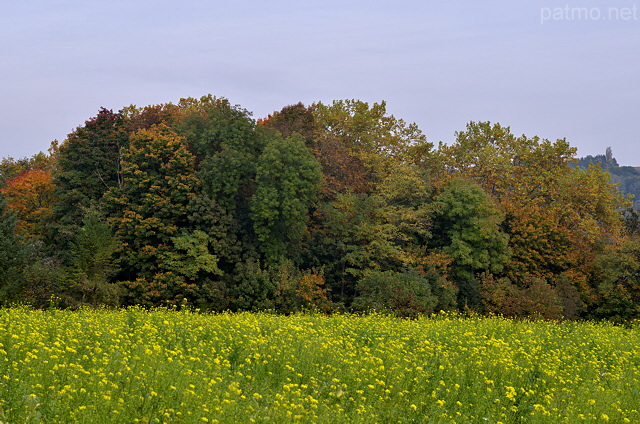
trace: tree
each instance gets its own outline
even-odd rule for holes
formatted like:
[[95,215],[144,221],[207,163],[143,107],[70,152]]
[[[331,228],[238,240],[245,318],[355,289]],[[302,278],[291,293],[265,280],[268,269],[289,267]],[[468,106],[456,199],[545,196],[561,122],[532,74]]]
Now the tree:
[[389,167],[393,162],[414,161],[414,153],[419,152],[423,155],[428,155],[432,146],[415,124],[407,124],[402,120],[387,114],[385,102],[375,103],[370,107],[368,103],[354,100],[335,101],[330,105],[325,105],[319,102],[310,106],[317,128],[312,146],[316,155],[322,166],[325,183],[323,193],[326,199],[330,199],[339,193],[371,193],[373,184],[389,172]]
[[310,108],[305,107],[303,103],[299,102],[297,104],[286,106],[270,115],[267,118],[258,120],[258,125],[265,126],[279,131],[283,137],[288,137],[296,133],[300,134],[304,139],[307,144],[312,143],[316,137],[319,128],[316,124],[314,115]]
[[164,303],[180,303],[185,297],[195,302],[201,301],[198,279],[205,276],[216,275],[220,273],[216,265],[218,259],[209,253],[210,240],[207,234],[200,231],[194,232],[189,221],[189,204],[197,195],[200,183],[194,175],[194,159],[187,149],[185,141],[162,123],[149,129],[141,129],[132,135],[129,148],[122,155],[122,186],[112,188],[106,197],[110,212],[109,220],[122,244],[118,252],[121,268],[120,276],[127,280],[131,297],[149,305]]
[[196,165],[197,169],[210,158],[215,156],[226,146],[249,153],[254,146],[252,142],[255,138],[255,124],[248,111],[237,105],[233,106],[227,99],[207,95],[199,99],[189,98],[181,99],[177,106],[173,109],[168,123],[180,136],[184,137],[190,152],[195,156]]
[[37,169],[31,169],[20,174],[16,177],[7,181],[6,187],[0,189],[8,202],[8,207],[18,214],[18,229],[24,233],[27,237],[41,237],[45,234],[47,226],[52,222],[53,210],[56,200],[54,196],[54,186],[51,173],[48,171]]
[[614,159],[611,147],[610,146],[606,148],[605,154],[606,162],[608,163],[612,163]]
[[468,180],[454,178],[446,183],[434,200],[434,211],[432,232],[433,236],[429,244],[432,249],[439,249],[452,258],[451,269],[451,277],[459,288],[459,306],[480,307],[480,297],[478,275],[485,273],[500,274],[509,261],[511,253],[508,243],[508,235],[502,232],[500,226],[504,217],[496,206],[478,184]]
[[327,296],[326,290],[324,286],[325,283],[323,274],[316,269],[304,271],[297,270],[290,262],[285,262],[279,267],[275,276],[276,284],[274,292],[274,304],[277,311],[281,313],[288,313],[308,311],[310,310],[327,311],[331,310],[331,303]]
[[328,286],[334,296],[334,300],[349,305],[357,293],[356,288],[357,281],[364,277],[370,271],[401,271],[410,261],[410,257],[397,242],[401,237],[399,228],[384,217],[384,200],[377,196],[362,194],[338,194],[334,200],[323,205],[316,215],[322,224],[314,229],[314,237],[309,254],[322,263],[308,262],[309,266],[324,266]]
[[218,257],[218,266],[224,275],[232,273],[235,267],[241,260],[243,251],[241,243],[238,237],[237,222],[234,216],[224,209],[213,199],[204,193],[200,192],[191,200],[187,208],[188,212],[188,219],[190,227],[193,231],[202,231],[208,235],[210,242],[210,249],[212,253]]
[[96,208],[87,208],[84,213],[83,222],[75,238],[70,245],[69,265],[66,270],[66,286],[64,292],[59,294],[65,297],[63,301],[70,306],[107,304],[113,306],[119,305],[121,288],[118,284],[113,283],[112,279],[118,271],[115,261],[115,254],[119,246],[119,242],[101,212]]
[[621,192],[625,193],[628,197],[633,195],[634,205],[636,209],[640,208],[640,173],[636,168],[629,166],[619,166],[617,161],[613,156],[612,150],[609,146],[604,155],[588,156],[579,159],[575,165],[580,168],[586,169],[593,165],[600,167],[604,171],[608,172],[610,176],[610,182],[617,185]]
[[442,277],[434,275],[436,281],[430,279],[416,271],[396,272],[390,271],[368,273],[363,279],[358,282],[358,295],[354,301],[354,310],[374,310],[394,313],[404,317],[415,317],[421,314],[429,314],[433,312],[439,300],[433,293],[432,286],[442,284],[436,280]]
[[82,220],[83,208],[99,205],[104,194],[111,189],[120,188],[123,183],[121,156],[129,143],[129,137],[124,118],[122,114],[101,108],[96,116],[88,120],[69,135],[59,149],[59,169],[54,179],[56,195],[60,200],[54,210],[56,225],[53,236],[62,250],[66,249],[68,243],[73,239]]
[[592,269],[594,257],[604,245],[613,241],[621,232],[622,222],[617,211],[625,205],[624,200],[599,168],[581,170],[571,166],[576,150],[564,140],[552,142],[534,137],[515,137],[508,128],[495,124],[473,122],[467,125],[467,131],[456,133],[456,142],[450,146],[439,145],[440,159],[451,175],[472,179],[481,185],[487,193],[494,197],[505,217],[502,227],[509,236],[509,243],[512,253],[511,261],[505,267],[504,273],[512,283],[524,288],[533,277],[554,284],[566,277],[578,289],[585,300],[592,294],[586,280]]
[[57,140],[52,141],[48,150],[49,154],[40,152],[28,158],[24,157],[17,160],[11,157],[3,158],[0,164],[0,189],[6,186],[6,181],[17,177],[17,176],[33,169],[37,169],[54,173],[57,167],[57,162],[59,146]]
[[298,250],[309,219],[309,212],[317,196],[321,181],[321,172],[320,165],[310,151],[306,148],[302,137],[298,134],[283,138],[275,133],[265,147],[257,162],[255,179],[256,189],[251,201],[251,215],[254,225],[254,231],[260,243],[260,248],[267,264],[276,265]]
[[620,244],[607,246],[601,255],[596,258],[594,270],[590,280],[595,289],[595,300],[589,306],[590,311],[595,317],[619,320],[637,319],[640,315],[640,236],[626,237]]
[[201,182],[202,194],[215,204],[216,215],[222,212],[227,217],[222,219],[228,223],[226,232],[228,237],[239,250],[234,250],[235,260],[240,261],[240,256],[244,256],[243,260],[250,258],[257,260],[259,256],[251,213],[250,201],[255,192],[256,165],[259,157],[270,137],[266,130],[257,128],[249,112],[237,106],[231,105],[227,99],[214,97],[209,95],[198,99],[182,99],[172,115],[171,126],[186,142],[189,150],[195,157],[195,175]]
[[2,194],[0,192],[0,305],[7,306],[10,302],[20,300],[19,295],[24,282],[24,278],[22,274],[22,269],[26,260],[26,253],[24,245],[16,233],[17,222],[17,214],[13,211],[7,208],[7,203]]
[[570,173],[569,165],[573,160],[576,150],[564,140],[558,140],[553,143],[547,140],[541,140],[537,137],[529,138],[525,136],[516,137],[510,132],[510,128],[488,122],[469,122],[465,131],[457,132],[455,141],[450,147],[441,143],[438,150],[441,160],[450,174],[473,179],[483,187],[487,192],[501,201],[502,199],[523,198],[527,199],[545,197],[558,177]]
[[541,317],[547,319],[561,319],[563,315],[563,308],[560,291],[554,286],[539,278],[532,278],[520,287],[514,284],[506,277],[497,278],[489,274],[482,277],[481,288],[482,302],[486,312],[511,317]]

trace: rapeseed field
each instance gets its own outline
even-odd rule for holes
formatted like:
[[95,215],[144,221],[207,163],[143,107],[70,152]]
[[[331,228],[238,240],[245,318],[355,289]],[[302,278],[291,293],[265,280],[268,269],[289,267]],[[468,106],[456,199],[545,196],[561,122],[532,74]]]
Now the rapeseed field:
[[24,308],[0,309],[0,422],[5,423],[445,423],[640,423],[640,336],[637,328],[623,328],[604,323],[538,322],[450,315],[404,320],[382,315],[352,316],[295,315],[281,316],[262,313],[202,314],[185,311],[128,309],[119,310],[35,311]]

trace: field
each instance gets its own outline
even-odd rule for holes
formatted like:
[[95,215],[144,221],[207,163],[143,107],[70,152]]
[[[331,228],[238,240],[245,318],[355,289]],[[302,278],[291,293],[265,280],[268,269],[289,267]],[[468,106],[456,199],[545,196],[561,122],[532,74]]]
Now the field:
[[410,321],[379,315],[361,316],[294,315],[288,317],[249,313],[212,315],[162,310],[32,311],[24,308],[0,309],[0,423],[248,423],[252,422],[285,423],[477,423],[640,422],[640,335],[637,328],[623,328],[605,324],[510,321],[505,319],[442,315]]

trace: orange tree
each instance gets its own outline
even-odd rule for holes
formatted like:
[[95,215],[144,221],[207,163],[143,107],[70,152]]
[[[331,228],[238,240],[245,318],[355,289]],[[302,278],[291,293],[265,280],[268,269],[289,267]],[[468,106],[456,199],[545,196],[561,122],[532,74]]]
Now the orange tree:
[[7,181],[6,186],[0,190],[5,197],[8,203],[8,208],[16,212],[18,217],[18,229],[25,235],[29,237],[39,237],[44,234],[47,226],[51,223],[54,204],[55,206],[54,186],[50,171],[37,169],[30,169]]

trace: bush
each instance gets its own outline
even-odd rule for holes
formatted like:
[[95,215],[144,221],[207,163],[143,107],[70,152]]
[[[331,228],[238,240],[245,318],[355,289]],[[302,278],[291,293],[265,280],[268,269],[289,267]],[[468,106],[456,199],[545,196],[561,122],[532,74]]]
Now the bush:
[[437,297],[433,294],[432,287],[433,282],[416,271],[409,271],[401,273],[390,271],[383,272],[371,272],[358,282],[357,287],[359,294],[354,301],[352,306],[355,311],[375,310],[394,313],[403,317],[415,317],[420,314],[431,314],[438,303]]

